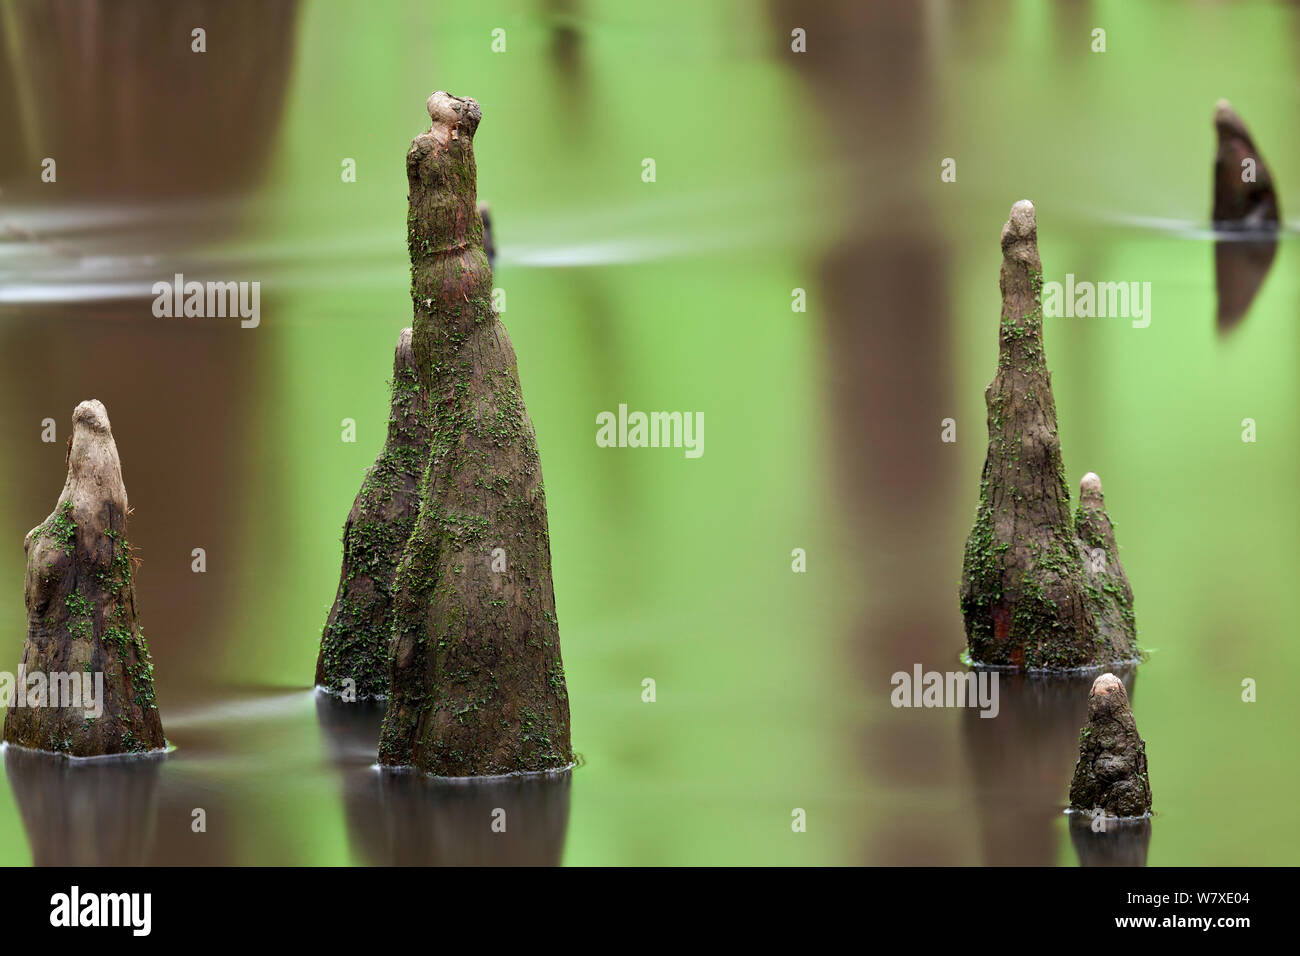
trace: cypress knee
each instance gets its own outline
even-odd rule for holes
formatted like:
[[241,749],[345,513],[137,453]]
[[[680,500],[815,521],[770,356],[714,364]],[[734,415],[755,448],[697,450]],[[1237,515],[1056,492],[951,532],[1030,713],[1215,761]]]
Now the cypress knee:
[[1212,217],[1217,227],[1275,230],[1281,213],[1271,174],[1261,157],[1244,123],[1226,99],[1217,103],[1214,116],[1218,145],[1214,166],[1214,202]]
[[1072,516],[1062,460],[1054,400],[1042,340],[1042,268],[1037,249],[1035,209],[1029,201],[1016,202],[1002,231],[1001,306],[998,371],[985,392],[990,440],[983,470],[976,522],[966,544],[961,590],[961,604],[970,656],[976,663],[1046,670],[1066,670],[1132,660],[1137,654],[1131,591],[1121,566],[1110,520],[1103,507],[1099,479],[1091,473],[1084,478],[1079,513]]
[[485,253],[490,267],[495,268],[496,254],[489,203],[482,201],[477,206],[483,226],[483,240]]
[[414,311],[413,348],[418,375],[429,393],[434,424],[415,526],[401,558],[395,582],[389,703],[381,733],[380,762],[387,765],[407,765],[448,777],[559,769],[572,763],[568,702],[554,602],[544,488],[535,435],[522,400],[516,360],[510,340],[491,303],[492,276],[483,246],[483,225],[477,209],[473,138],[482,116],[477,102],[437,91],[427,101],[432,127],[415,138],[407,155],[409,190],[408,244],[411,258]]
[[[28,629],[16,692],[26,706],[11,705],[5,719],[4,738],[7,743],[79,757],[154,751],[167,746],[154,694],[152,661],[138,620],[133,580],[133,556],[126,534],[129,509],[117,450],[106,411],[98,400],[79,403],[74,412],[65,485],[52,514],[26,536],[25,600],[28,616]],[[68,707],[70,690],[80,682],[80,701]],[[40,681],[47,695],[43,705],[33,689],[33,681]],[[86,706],[88,693],[97,699],[92,709]]]
[[1070,787],[1069,800],[1071,809],[1086,812],[1101,811],[1109,817],[1139,817],[1149,813],[1152,803],[1144,741],[1138,734],[1129,699],[1123,684],[1114,674],[1106,673],[1099,676],[1093,683],[1089,697],[1087,723],[1081,731],[1079,740],[1080,752]]
[[1270,270],[1277,251],[1277,232],[1280,209],[1271,173],[1260,156],[1244,123],[1226,100],[1220,100],[1216,107],[1214,119],[1218,140],[1214,169],[1214,202],[1212,217],[1217,230],[1247,233],[1215,241],[1215,272],[1217,296],[1217,323],[1221,331],[1227,331],[1243,319]]
[[360,699],[385,697],[388,684],[388,657],[392,619],[392,586],[396,568],[418,512],[420,484],[428,459],[430,421],[427,396],[417,376],[412,345],[412,329],[403,329],[395,351],[390,413],[385,445],[364,479],[345,524],[343,536],[344,553],[338,590],[323,632],[315,679],[317,686],[342,695]]

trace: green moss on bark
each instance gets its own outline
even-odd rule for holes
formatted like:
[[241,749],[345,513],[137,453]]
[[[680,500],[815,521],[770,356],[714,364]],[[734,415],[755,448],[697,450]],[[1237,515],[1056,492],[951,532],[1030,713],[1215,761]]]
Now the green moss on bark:
[[[44,707],[9,707],[4,724],[4,740],[20,746],[81,757],[160,750],[166,745],[154,691],[153,664],[136,609],[132,550],[126,535],[128,505],[116,448],[106,411],[100,402],[82,402],[74,412],[67,481],[53,513],[26,537],[27,564],[25,594],[29,627],[20,670],[28,675],[43,674],[51,694]],[[54,696],[50,676],[75,674],[84,682],[102,674],[102,714],[87,714],[84,693],[79,707]]]
[[1088,719],[1079,736],[1079,757],[1072,777],[1069,796],[1071,809],[1083,812],[1101,811],[1109,816],[1124,818],[1139,817],[1151,812],[1152,798],[1144,740],[1139,736],[1127,693],[1121,681],[1114,674],[1100,675],[1094,682],[1089,696]]
[[415,368],[411,329],[402,331],[395,353],[388,431],[385,445],[365,477],[347,519],[343,534],[343,560],[338,591],[324,629],[316,671],[316,684],[338,694],[359,699],[383,697],[387,694],[392,617],[392,589],[398,563],[418,513],[420,483],[427,467],[431,424],[428,397]]

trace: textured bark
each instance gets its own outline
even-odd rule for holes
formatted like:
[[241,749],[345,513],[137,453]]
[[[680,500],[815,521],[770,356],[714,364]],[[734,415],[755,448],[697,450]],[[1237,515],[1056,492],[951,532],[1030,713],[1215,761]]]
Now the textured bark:
[[960,599],[970,655],[976,663],[1053,670],[1096,666],[1134,659],[1137,654],[1131,592],[1121,566],[1111,524],[1103,505],[1099,478],[1091,473],[1083,478],[1079,513],[1072,517],[1058,436],[1056,411],[1042,341],[1042,269],[1037,250],[1035,211],[1030,201],[1015,203],[1000,238],[1004,257],[1001,272],[1002,310],[997,373],[985,392],[990,440],[982,475],[980,500],[975,525],[966,543]]
[[66,482],[52,515],[26,535],[25,601],[28,613],[28,632],[20,668],[27,674],[80,673],[84,677],[103,673],[103,715],[89,720],[83,707],[10,707],[5,720],[4,739],[13,744],[80,757],[157,750],[166,745],[154,696],[153,667],[136,612],[131,548],[126,536],[128,503],[116,447],[104,405],[94,400],[81,403],[74,411]]
[[[416,137],[407,155],[410,209],[408,231],[415,313],[413,344],[417,368],[431,398],[434,427],[417,520],[396,577],[389,707],[381,730],[380,761],[389,765],[412,765],[437,775],[460,776],[554,769],[571,764],[569,710],[554,603],[544,490],[534,431],[523,404],[513,347],[491,304],[492,275],[483,249],[482,223],[476,207],[476,172],[472,140],[481,115],[477,102],[437,92],[428,99],[431,130]],[[493,571],[493,550],[503,549],[507,570]]]
[[339,588],[324,629],[315,677],[316,684],[335,693],[353,692],[358,699],[386,696],[392,619],[392,588],[395,572],[418,510],[420,484],[428,462],[430,422],[428,396],[418,380],[412,345],[412,329],[403,329],[395,352],[389,423],[385,445],[364,479],[345,524],[343,536],[344,553]]
[[[1212,217],[1217,227],[1269,230],[1275,229],[1281,214],[1271,174],[1259,153],[1244,123],[1226,100],[1220,100],[1216,106],[1214,121],[1218,138],[1218,146],[1214,167],[1214,203]],[[1254,181],[1244,181],[1243,162],[1248,159],[1254,162]]]
[[1150,812],[1152,801],[1144,742],[1138,733],[1127,693],[1122,682],[1115,675],[1107,673],[1099,676],[1094,682],[1089,697],[1087,725],[1081,731],[1079,740],[1080,752],[1070,787],[1070,808],[1080,811],[1102,810],[1108,817],[1140,817]]

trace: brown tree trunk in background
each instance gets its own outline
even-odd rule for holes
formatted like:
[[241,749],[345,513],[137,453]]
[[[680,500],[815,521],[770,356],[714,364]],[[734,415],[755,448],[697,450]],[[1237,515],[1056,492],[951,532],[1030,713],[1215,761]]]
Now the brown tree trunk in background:
[[1001,270],[1002,309],[998,369],[986,393],[990,442],[982,475],[980,501],[975,525],[967,541],[960,598],[970,654],[975,663],[1059,670],[1131,660],[1137,655],[1131,591],[1124,576],[1096,475],[1084,476],[1082,502],[1077,521],[1071,513],[1057,430],[1056,411],[1042,341],[1042,268],[1037,249],[1035,212],[1032,203],[1024,200],[1015,204],[1000,237],[1004,258]]
[[1087,723],[1080,733],[1080,752],[1071,783],[1069,796],[1071,809],[1088,812],[1098,810],[1115,817],[1140,817],[1150,812],[1152,803],[1144,741],[1138,734],[1127,693],[1122,682],[1115,675],[1107,673],[1097,677],[1090,692]]
[[[951,278],[955,256],[941,227],[950,206],[933,173],[943,147],[941,99],[932,62],[934,9],[908,0],[828,0],[814,4],[773,0],[771,41],[784,67],[802,82],[801,98],[828,137],[829,155],[806,157],[811,168],[825,161],[841,172],[830,198],[834,216],[811,206],[804,215],[835,228],[825,235],[806,281],[820,354],[821,378],[832,441],[829,462],[837,489],[838,541],[847,572],[872,583],[849,601],[854,623],[845,629],[844,652],[869,697],[885,692],[892,672],[953,660],[953,615],[930,571],[952,557],[944,548],[958,476],[956,447],[937,440],[942,420],[956,410]],[[868,785],[910,793],[968,786],[950,724],[939,713],[887,708],[864,715],[850,758],[861,761]],[[968,821],[938,803],[909,801],[877,807],[860,820],[861,832],[844,839],[860,844],[860,860],[873,864],[950,865],[964,860]],[[806,30],[808,53],[792,52],[790,31],[797,27]],[[889,414],[863,415],[863,409],[887,409]],[[887,131],[888,149],[880,149],[882,131]]]
[[395,352],[389,424],[385,446],[366,475],[346,521],[343,536],[344,553],[339,588],[324,629],[315,677],[316,685],[346,696],[350,690],[356,699],[386,696],[392,619],[392,588],[395,572],[418,512],[420,483],[428,462],[430,424],[428,395],[419,383],[412,346],[412,329],[403,329]]
[[[219,193],[251,185],[259,179],[272,151],[293,63],[298,0],[260,0],[254,3],[230,3],[219,0],[175,0],[165,3],[120,4],[97,0],[6,0],[0,7],[0,85],[13,87],[12,98],[0,93],[0,108],[17,113],[0,157],[0,176],[20,177],[27,189],[43,189],[38,176],[44,156],[57,160],[59,192],[101,196]],[[205,30],[205,52],[194,51],[193,29]]]
[[1233,228],[1274,229],[1280,217],[1280,210],[1270,171],[1262,159],[1244,123],[1226,100],[1220,100],[1216,106],[1214,121],[1218,138],[1218,146],[1214,167],[1214,204],[1212,216],[1215,226]]
[[[246,247],[250,225],[245,203],[207,200],[259,185],[278,147],[298,31],[297,0],[114,3],[109,0],[2,0],[0,9],[0,228],[12,286],[29,288],[21,304],[0,305],[0,401],[6,410],[0,445],[28,440],[31,422],[60,418],[86,394],[96,394],[137,436],[129,453],[133,495],[144,503],[131,521],[133,546],[149,560],[149,575],[138,597],[149,606],[150,648],[168,661],[162,691],[209,686],[214,661],[239,631],[233,624],[245,594],[247,557],[293,534],[292,521],[276,508],[258,521],[256,540],[228,516],[248,514],[260,499],[292,494],[279,443],[253,440],[270,430],[263,412],[283,383],[281,345],[271,329],[232,335],[209,319],[158,320],[150,311],[149,284],[180,272],[191,278],[263,279],[262,314],[282,313],[266,276],[213,270],[261,270],[266,264]],[[34,515],[50,506],[39,474],[64,449],[48,444],[4,462],[0,474],[14,513],[30,515],[21,528],[0,520],[0,534],[22,537]],[[136,299],[96,299],[99,281],[137,285]],[[207,551],[207,572],[192,573],[189,555],[197,545]],[[43,157],[57,160],[57,183],[41,182]],[[207,53],[193,52],[192,29],[206,28]],[[268,572],[262,578],[269,592],[284,583]]]
[[131,549],[126,537],[128,505],[117,451],[104,405],[94,400],[79,404],[74,413],[66,482],[52,515],[27,535],[25,596],[29,628],[20,669],[28,675],[78,674],[84,683],[102,673],[102,715],[88,716],[85,706],[56,706],[51,683],[49,706],[19,707],[11,705],[5,720],[4,740],[13,744],[81,757],[162,749],[166,744],[154,696],[152,663],[136,614]]
[[428,389],[435,423],[416,525],[402,558],[396,578],[390,699],[382,730],[379,760],[449,777],[563,768],[572,762],[568,701],[555,613],[544,489],[535,436],[522,399],[514,351],[491,303],[492,277],[483,248],[482,225],[476,206],[476,170],[472,141],[481,116],[477,102],[437,92],[428,99],[432,129],[416,137],[407,155],[410,209],[408,231],[415,313],[413,347],[421,382]]

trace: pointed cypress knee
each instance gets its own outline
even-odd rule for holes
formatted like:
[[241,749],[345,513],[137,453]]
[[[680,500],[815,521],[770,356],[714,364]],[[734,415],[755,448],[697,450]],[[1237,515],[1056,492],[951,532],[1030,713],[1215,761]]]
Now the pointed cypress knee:
[[364,479],[345,524],[343,535],[344,554],[338,591],[323,632],[315,678],[316,685],[339,695],[359,699],[385,697],[388,689],[393,579],[418,511],[420,485],[428,460],[430,422],[428,397],[416,372],[411,329],[403,329],[395,351],[390,413],[385,445]]
[[1215,273],[1217,296],[1217,324],[1221,331],[1229,330],[1244,318],[1270,270],[1277,251],[1277,231],[1280,209],[1271,173],[1261,158],[1245,125],[1225,99],[1216,105],[1215,120],[1218,144],[1214,168],[1214,205],[1212,215],[1215,227],[1221,231],[1244,232],[1248,237],[1235,236],[1215,242]]
[[1070,808],[1084,812],[1101,811],[1112,817],[1140,817],[1150,812],[1152,802],[1144,740],[1139,736],[1128,696],[1123,684],[1114,674],[1107,673],[1099,676],[1093,683],[1089,697],[1087,722],[1079,737],[1080,754],[1074,771],[1069,794]]
[[25,602],[28,614],[28,629],[16,692],[26,706],[11,705],[5,719],[4,738],[7,743],[80,757],[152,751],[167,746],[154,694],[152,662],[136,612],[132,550],[126,535],[129,508],[117,451],[106,410],[98,400],[79,403],[74,412],[65,485],[52,514],[26,536]]
[[483,238],[484,248],[490,268],[495,268],[496,252],[494,241],[490,208],[488,202],[480,201],[477,206],[483,226]]
[[1016,202],[1002,231],[1001,306],[998,371],[985,391],[989,440],[975,525],[966,543],[960,598],[970,656],[976,663],[1062,671],[1131,660],[1137,655],[1131,591],[1121,568],[1109,518],[1101,504],[1100,483],[1093,474],[1085,477],[1083,498],[1078,517],[1071,514],[1069,493],[1064,475],[1055,407],[1042,339],[1042,268],[1037,249],[1035,209],[1029,201]]
[[568,701],[555,612],[545,498],[536,440],[521,395],[515,354],[491,303],[492,276],[483,247],[482,223],[477,208],[473,137],[481,116],[477,102],[437,91],[427,102],[432,128],[415,138],[407,155],[409,194],[408,238],[415,315],[413,342],[417,368],[431,398],[434,426],[416,523],[400,562],[395,585],[390,697],[380,740],[380,763],[409,766],[447,777],[559,769],[572,763]]
[[1281,213],[1271,174],[1259,153],[1243,121],[1226,100],[1220,100],[1216,106],[1214,119],[1218,140],[1214,169],[1214,203],[1212,217],[1216,227],[1227,228],[1275,230]]
[[1095,631],[1113,650],[1115,658],[1104,663],[1133,659],[1137,656],[1135,619],[1133,609],[1133,594],[1120,560],[1112,522],[1105,509],[1100,477],[1090,472],[1083,477],[1080,486],[1080,504],[1075,517],[1076,532],[1084,550],[1085,593]]

